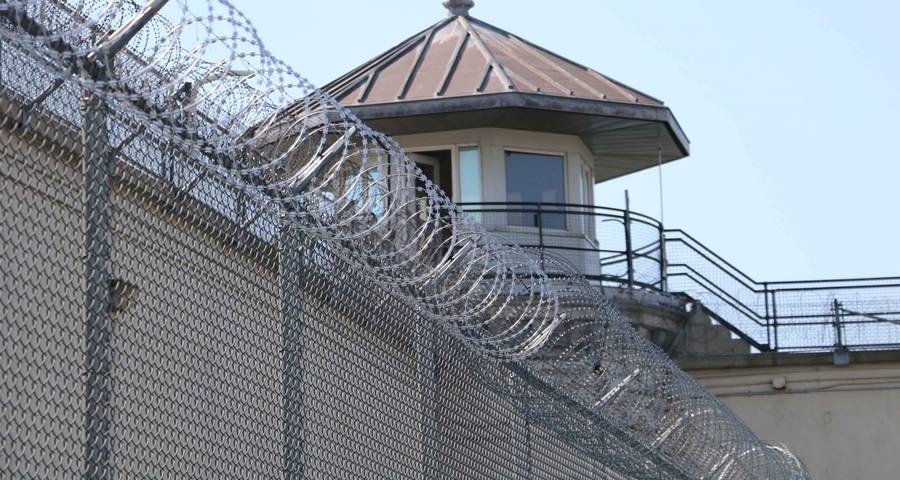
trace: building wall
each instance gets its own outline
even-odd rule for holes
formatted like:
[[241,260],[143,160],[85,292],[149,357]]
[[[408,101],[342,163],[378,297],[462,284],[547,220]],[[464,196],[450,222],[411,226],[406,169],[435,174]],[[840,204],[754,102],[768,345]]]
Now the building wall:
[[510,150],[564,155],[566,162],[566,203],[591,204],[591,198],[584,199],[580,195],[580,183],[584,170],[593,178],[593,156],[578,136],[496,128],[479,128],[400,136],[394,137],[403,147],[411,151],[444,148],[453,149],[454,167],[454,201],[458,200],[457,148],[461,146],[479,146],[482,160],[482,172],[483,202],[506,202],[506,194],[505,151]]
[[[199,222],[186,202],[159,201],[173,192],[152,191],[147,183],[138,185],[136,171],[120,164],[112,185],[110,216],[111,246],[109,266],[112,277],[133,286],[127,303],[109,312],[113,386],[115,419],[129,419],[112,425],[113,461],[122,472],[141,471],[155,477],[176,471],[192,475],[238,473],[242,476],[273,475],[282,469],[276,461],[252,463],[245,459],[271,457],[268,452],[280,450],[280,441],[264,434],[280,426],[277,408],[261,400],[266,393],[280,388],[280,352],[259,350],[260,344],[278,343],[280,328],[274,321],[279,303],[273,265],[251,249],[238,250],[221,240],[209,223]],[[6,278],[0,302],[4,339],[12,339],[0,352],[6,398],[3,449],[16,459],[10,466],[14,472],[30,470],[37,478],[79,477],[84,426],[84,323],[82,220],[83,215],[79,146],[54,143],[48,126],[35,122],[31,131],[0,131],[0,164],[4,274]],[[237,390],[269,407],[266,411],[222,405],[222,400]],[[32,464],[34,448],[51,449],[57,451],[43,460]],[[59,137],[79,138],[66,128],[58,128]],[[261,441],[249,443],[240,440],[256,434]],[[181,445],[195,445],[189,453],[177,447]],[[217,442],[203,441],[210,438],[229,439]],[[222,358],[226,349],[233,358]]]
[[[592,188],[585,188],[583,183],[593,186],[593,157],[579,136],[496,128],[479,128],[400,136],[395,139],[410,152],[443,149],[452,149],[453,173],[453,199],[459,202],[458,148],[468,146],[478,146],[481,152],[482,182],[482,202],[507,202],[505,151],[519,151],[560,155],[565,158],[566,192],[566,203],[593,205]],[[599,274],[596,253],[577,249],[596,249],[596,219],[588,215],[569,214],[566,218],[566,229],[545,229],[544,238],[540,239],[536,227],[507,226],[505,213],[499,212],[480,214],[479,219],[491,230],[499,233],[511,243],[527,246],[537,246],[541,240],[547,245],[572,249],[558,251],[582,272],[590,274]]]
[[35,478],[55,478],[74,477],[80,470],[79,457],[54,456],[44,461],[30,464],[22,459],[41,446],[52,444],[60,450],[77,452],[81,448],[83,408],[81,377],[82,372],[81,273],[79,243],[65,240],[79,235],[81,214],[77,204],[79,196],[77,169],[63,163],[49,165],[40,158],[61,153],[50,144],[0,132],[0,243],[0,270],[4,278],[0,295],[0,329],[4,347],[0,351],[0,380],[3,393],[1,449],[13,470],[27,466]]
[[[692,360],[693,365],[683,365],[703,385],[709,389],[752,428],[763,440],[782,442],[804,462],[815,480],[894,480],[900,477],[900,447],[900,352],[886,352],[877,363],[863,363],[859,360],[842,367],[830,363],[831,354],[817,355],[793,354],[792,365],[745,365],[720,368],[703,368],[702,361]],[[704,367],[716,367],[714,360]]]
[[[569,478],[617,478],[543,426],[527,424],[505,392],[491,389],[509,377],[507,371],[470,351],[444,333],[413,332],[424,320],[415,312],[322,249],[312,248],[298,288],[303,325],[299,392],[286,389],[283,365],[283,309],[277,245],[242,232],[220,213],[234,206],[221,203],[217,209],[183,196],[156,177],[117,160],[110,205],[111,277],[128,284],[131,292],[111,312],[112,463],[118,476],[279,478],[286,466],[285,442],[300,448],[306,478],[556,478],[561,471]],[[82,448],[85,432],[83,249],[83,178],[77,132],[35,119],[30,131],[0,129],[0,256],[5,280],[0,291],[0,329],[5,346],[0,351],[0,386],[4,392],[0,449],[10,457],[0,464],[0,477],[66,478],[84,476]],[[283,439],[289,401],[302,403],[302,438]],[[210,192],[207,199],[231,201]]]

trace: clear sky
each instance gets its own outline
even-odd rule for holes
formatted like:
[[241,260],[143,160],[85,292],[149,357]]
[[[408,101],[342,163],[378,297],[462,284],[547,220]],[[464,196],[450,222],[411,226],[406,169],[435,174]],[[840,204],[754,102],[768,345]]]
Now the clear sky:
[[[692,156],[663,167],[666,226],[685,230],[758,280],[900,275],[900,218],[898,196],[900,167],[900,2],[893,0],[838,1],[832,0],[679,1],[663,0],[477,0],[473,15],[666,101],[691,140]],[[270,50],[320,86],[444,17],[441,0],[349,0],[315,1],[233,0],[256,25]],[[596,186],[597,204],[622,207],[624,189],[630,189],[633,209],[659,217],[657,170],[650,170]]]

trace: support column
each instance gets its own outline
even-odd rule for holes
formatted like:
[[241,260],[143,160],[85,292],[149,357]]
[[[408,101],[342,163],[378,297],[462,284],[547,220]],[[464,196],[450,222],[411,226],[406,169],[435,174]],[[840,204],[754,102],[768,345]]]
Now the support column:
[[112,353],[109,290],[111,280],[109,267],[110,261],[110,215],[109,208],[112,161],[108,141],[106,105],[94,95],[88,93],[82,98],[83,122],[81,134],[82,146],[83,259],[84,271],[83,301],[84,309],[85,365],[84,391],[85,399],[85,438],[84,448],[85,478],[92,480],[107,480],[113,477],[111,462],[112,449],[111,434],[111,357]]
[[306,441],[304,427],[303,355],[304,351],[304,322],[300,296],[301,290],[303,254],[302,234],[291,226],[282,225],[279,230],[278,260],[279,264],[280,308],[282,335],[282,398],[283,407],[282,429],[283,479],[288,480],[299,480],[305,477],[305,467],[304,442]]

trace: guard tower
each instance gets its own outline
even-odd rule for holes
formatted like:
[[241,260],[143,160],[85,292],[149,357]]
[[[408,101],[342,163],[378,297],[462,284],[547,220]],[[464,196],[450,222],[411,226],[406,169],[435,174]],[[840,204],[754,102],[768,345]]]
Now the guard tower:
[[325,90],[351,109],[368,124],[395,137],[408,151],[416,153],[424,170],[456,200],[463,203],[505,201],[591,204],[590,185],[688,156],[689,142],[670,109],[660,100],[470,16],[473,0],[446,0],[449,16],[325,86]]
[[448,16],[324,87],[371,126],[393,136],[437,185],[490,229],[517,244],[564,255],[613,301],[638,330],[677,358],[682,367],[719,396],[762,436],[783,439],[821,476],[848,478],[874,467],[890,472],[892,461],[871,462],[867,453],[854,462],[847,452],[877,452],[885,438],[896,438],[895,413],[900,329],[900,277],[774,282],[757,281],[680,229],[665,229],[658,220],[630,211],[600,207],[592,194],[594,184],[686,157],[690,144],[670,109],[660,100],[471,16],[473,0],[447,0]]
[[563,253],[586,274],[594,278],[624,269],[613,267],[605,273],[592,251],[599,249],[595,225],[607,219],[594,216],[593,184],[688,156],[689,142],[670,109],[662,101],[469,15],[473,0],[447,0],[448,16],[323,88],[367,123],[397,139],[432,181],[491,229],[505,233],[512,242],[524,245],[552,244],[571,249]]
[[653,219],[625,211],[595,206],[593,184],[683,158],[689,154],[689,142],[671,110],[660,100],[494,26],[469,16],[474,0],[446,0],[449,15],[323,88],[371,126],[394,137],[430,179],[487,227],[513,243],[563,255],[596,284],[627,289],[665,289],[665,266],[661,224]]

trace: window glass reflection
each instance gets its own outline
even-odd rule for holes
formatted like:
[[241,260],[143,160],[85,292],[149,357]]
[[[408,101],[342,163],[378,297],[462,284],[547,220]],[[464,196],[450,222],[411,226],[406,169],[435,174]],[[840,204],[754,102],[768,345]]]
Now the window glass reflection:
[[[481,163],[480,152],[478,147],[460,147],[459,152],[460,202],[464,204],[467,203],[478,203],[482,202]],[[481,214],[476,212],[471,213],[475,219],[480,222],[482,221]]]
[[[511,203],[526,203],[531,205],[510,206],[510,209],[536,209],[537,204],[565,204],[565,189],[564,160],[562,156],[519,152],[506,152],[506,181],[507,201]],[[524,226],[538,226],[539,221],[544,228],[566,229],[565,214],[541,214],[539,218],[535,212],[509,212],[508,217],[509,225]],[[548,210],[563,210],[558,206],[547,206]]]

